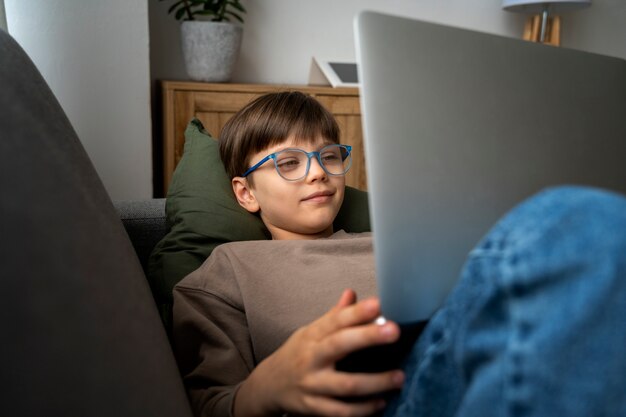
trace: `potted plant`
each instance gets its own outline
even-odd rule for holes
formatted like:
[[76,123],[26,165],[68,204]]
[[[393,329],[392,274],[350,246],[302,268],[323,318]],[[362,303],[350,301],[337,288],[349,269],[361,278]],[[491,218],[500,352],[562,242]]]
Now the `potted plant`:
[[210,82],[225,82],[230,80],[239,54],[243,30],[241,24],[243,20],[242,16],[246,11],[239,0],[178,0],[169,8],[168,13],[174,13],[175,18],[181,22],[181,41],[186,70],[190,78],[194,80]]

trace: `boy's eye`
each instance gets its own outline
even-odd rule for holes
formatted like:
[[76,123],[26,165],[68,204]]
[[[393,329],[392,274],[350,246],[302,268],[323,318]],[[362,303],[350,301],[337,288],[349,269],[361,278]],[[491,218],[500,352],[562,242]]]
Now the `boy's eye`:
[[340,162],[341,158],[339,154],[335,152],[327,152],[329,153],[325,153],[322,155],[322,159],[324,163],[331,163]]
[[291,157],[289,158],[284,158],[276,161],[277,167],[282,171],[286,171],[293,170],[297,169],[300,164],[300,160],[296,158]]

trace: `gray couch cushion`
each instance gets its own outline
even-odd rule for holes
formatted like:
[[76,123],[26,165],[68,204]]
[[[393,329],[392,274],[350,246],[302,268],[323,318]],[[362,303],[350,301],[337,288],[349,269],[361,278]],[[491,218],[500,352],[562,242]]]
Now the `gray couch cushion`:
[[130,239],[144,271],[146,270],[150,253],[156,245],[166,234],[168,230],[165,211],[165,198],[158,199],[136,200],[115,201],[114,205]]
[[3,416],[189,416],[189,408],[175,362],[140,265],[119,219],[92,165],[68,120],[47,85],[25,53],[6,33],[0,30],[0,187],[2,194],[0,201],[1,273],[2,312],[0,316],[3,342],[1,352]]

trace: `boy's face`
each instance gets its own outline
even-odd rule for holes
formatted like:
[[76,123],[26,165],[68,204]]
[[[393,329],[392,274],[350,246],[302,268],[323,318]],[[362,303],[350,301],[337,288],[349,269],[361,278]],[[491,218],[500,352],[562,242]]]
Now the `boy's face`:
[[[279,175],[272,160],[268,161],[252,173],[252,186],[246,178],[236,177],[232,180],[233,189],[240,205],[252,212],[260,212],[261,218],[272,234],[273,239],[310,239],[330,236],[333,232],[332,224],[343,202],[345,185],[345,176],[329,176],[322,168],[316,158],[312,156],[309,171],[305,178],[295,181],[287,181]],[[297,143],[291,137],[281,144],[268,148],[250,157],[249,161],[254,164],[272,153],[288,148],[299,148],[308,152],[317,151],[330,143],[322,138],[309,142]]]

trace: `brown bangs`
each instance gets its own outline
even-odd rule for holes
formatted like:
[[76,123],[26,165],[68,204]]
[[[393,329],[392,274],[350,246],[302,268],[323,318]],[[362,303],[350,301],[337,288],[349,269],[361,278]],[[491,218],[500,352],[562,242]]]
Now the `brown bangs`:
[[281,144],[288,138],[293,137],[297,143],[303,143],[315,140],[321,137],[333,143],[339,143],[339,128],[333,116],[316,100],[312,97],[299,92],[282,92],[264,95],[251,102],[230,119],[224,127],[220,136],[220,155],[230,178],[242,175],[253,161],[249,160],[250,156],[267,148]]

